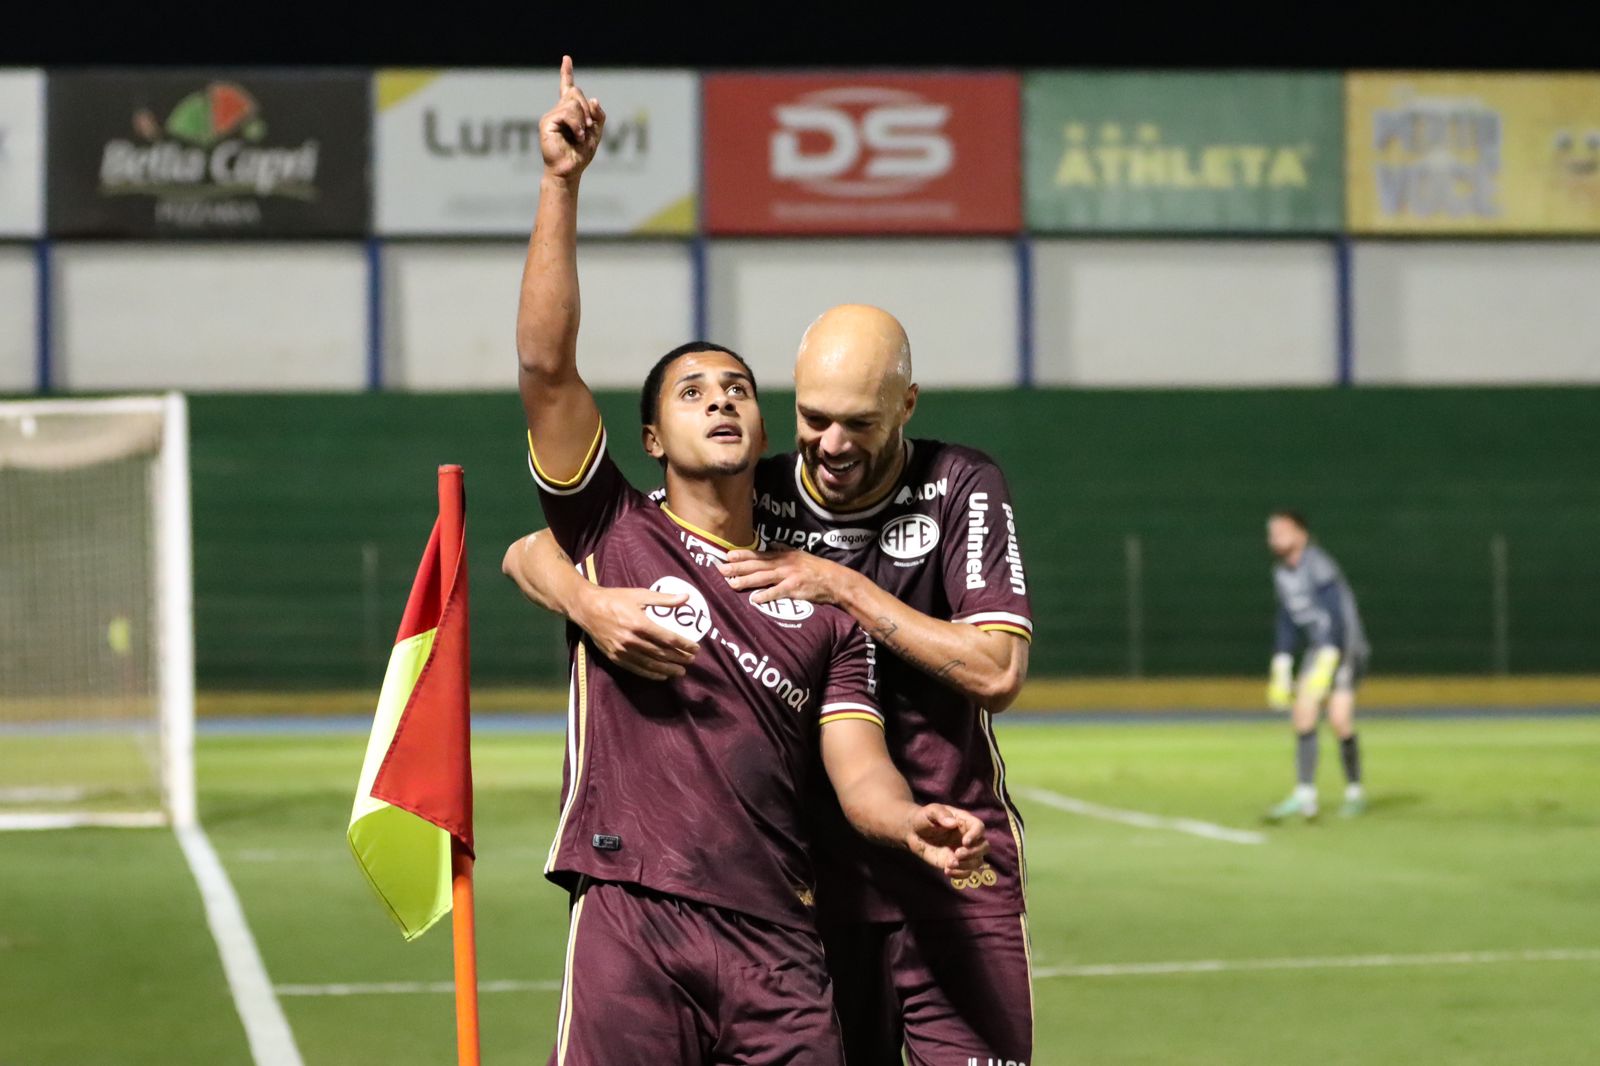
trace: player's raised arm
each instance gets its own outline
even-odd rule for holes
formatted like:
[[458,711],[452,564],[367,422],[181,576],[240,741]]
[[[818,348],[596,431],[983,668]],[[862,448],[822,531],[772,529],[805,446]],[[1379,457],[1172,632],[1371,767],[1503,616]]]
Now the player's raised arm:
[[579,182],[603,135],[605,114],[597,99],[586,98],[574,82],[571,57],[563,57],[559,101],[540,120],[539,135],[544,167],[540,182],[538,210],[523,274],[516,329],[520,390],[530,432],[530,445],[543,478],[556,485],[579,473],[598,434],[599,414],[591,393],[576,370],[576,347],[580,316],[576,247],[576,228]]

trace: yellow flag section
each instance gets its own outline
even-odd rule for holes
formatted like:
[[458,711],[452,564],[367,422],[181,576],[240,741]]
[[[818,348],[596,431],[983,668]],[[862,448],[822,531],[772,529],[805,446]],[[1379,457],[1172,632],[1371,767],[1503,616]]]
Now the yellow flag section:
[[1417,74],[1350,74],[1346,80],[1348,225],[1355,233],[1436,234],[1580,234],[1600,232],[1600,75]]
[[441,510],[411,592],[380,693],[347,834],[356,862],[408,941],[419,936],[452,908],[452,851],[473,854],[468,678],[467,585],[461,512]]
[[385,674],[348,831],[348,840],[361,870],[408,940],[418,937],[451,909],[451,838],[448,832],[406,810],[371,795],[380,767],[392,744],[397,726],[433,645],[436,630],[430,629],[395,645]]

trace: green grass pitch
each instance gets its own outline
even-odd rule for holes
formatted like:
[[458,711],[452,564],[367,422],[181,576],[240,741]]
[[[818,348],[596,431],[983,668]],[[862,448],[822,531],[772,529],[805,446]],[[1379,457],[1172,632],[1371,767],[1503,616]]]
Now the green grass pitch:
[[[1281,719],[1257,723],[1086,725],[1000,720],[1014,790],[1043,789],[1110,807],[1265,832],[1264,844],[1239,844],[1066,813],[1020,798],[1027,822],[1039,1064],[1577,1064],[1600,1056],[1600,719],[1401,721],[1372,717],[1362,724],[1372,812],[1354,823],[1332,816],[1340,785],[1335,747],[1324,737],[1322,820],[1263,830],[1258,814],[1289,786],[1291,735]],[[13,1066],[245,1065],[250,1057],[194,888],[172,835],[161,829],[0,834],[0,1065]],[[453,1062],[452,1001],[443,993],[328,995],[330,985],[450,980],[450,933],[444,924],[414,945],[403,944],[358,874],[342,838],[365,737],[340,734],[203,738],[198,749],[203,820],[237,888],[272,979],[285,994],[280,998],[308,1066]],[[562,743],[560,736],[487,734],[476,741],[479,931],[485,1063],[542,1062],[551,1044],[565,931],[565,898],[539,875],[554,820]],[[1219,961],[1213,970],[1130,974],[1116,966]]]

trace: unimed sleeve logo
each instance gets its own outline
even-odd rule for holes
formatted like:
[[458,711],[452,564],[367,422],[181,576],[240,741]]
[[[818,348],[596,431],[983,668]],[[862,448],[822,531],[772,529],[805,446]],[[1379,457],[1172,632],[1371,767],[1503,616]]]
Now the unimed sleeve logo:
[[822,195],[879,197],[905,195],[950,172],[955,160],[955,147],[944,131],[951,109],[911,91],[869,87],[843,87],[804,94],[794,102],[773,109],[778,125],[770,139],[770,170],[774,179],[797,182]]
[[704,186],[707,229],[715,233],[1010,233],[1020,225],[1020,134],[1019,81],[1016,75],[987,73],[934,74],[862,73],[839,75],[708,75],[704,81]]

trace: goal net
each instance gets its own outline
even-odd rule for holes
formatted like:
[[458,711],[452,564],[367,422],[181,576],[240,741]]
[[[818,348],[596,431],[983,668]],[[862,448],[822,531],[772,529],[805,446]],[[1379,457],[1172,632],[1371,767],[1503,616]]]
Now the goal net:
[[0,402],[0,829],[104,825],[188,824],[194,822],[193,743],[193,650],[187,418],[183,396]]

